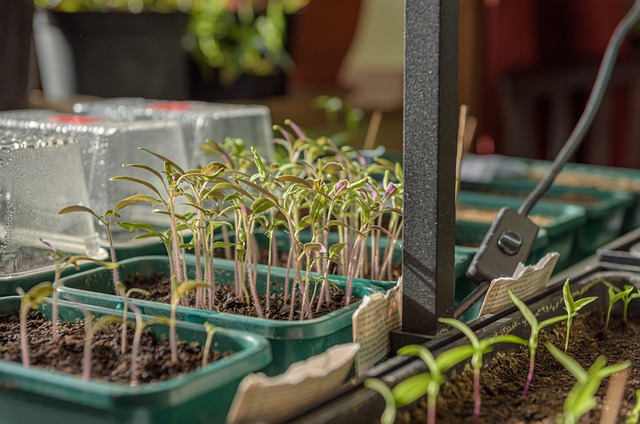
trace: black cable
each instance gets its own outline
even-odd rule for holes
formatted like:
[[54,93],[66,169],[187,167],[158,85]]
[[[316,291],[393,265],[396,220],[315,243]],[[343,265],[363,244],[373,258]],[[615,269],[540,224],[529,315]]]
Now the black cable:
[[615,29],[610,39],[598,72],[597,77],[584,110],[578,122],[553,163],[548,174],[535,188],[528,196],[519,208],[518,213],[526,216],[551,185],[563,166],[578,148],[590,126],[599,108],[603,98],[621,45],[626,35],[640,18],[640,0],[636,0],[632,7]]

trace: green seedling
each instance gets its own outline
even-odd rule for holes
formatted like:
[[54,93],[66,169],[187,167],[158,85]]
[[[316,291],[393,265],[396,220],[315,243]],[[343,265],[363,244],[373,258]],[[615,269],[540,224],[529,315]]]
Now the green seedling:
[[132,308],[134,311],[136,324],[134,334],[131,351],[130,380],[130,385],[135,386],[138,382],[138,363],[141,339],[144,329],[148,326],[154,324],[162,324],[170,326],[170,321],[163,317],[154,317],[148,320],[143,320],[141,312],[139,308],[132,304]]
[[508,293],[511,299],[518,308],[529,325],[531,329],[530,337],[528,342],[530,353],[530,364],[526,382],[522,397],[526,397],[528,391],[533,378],[535,363],[535,357],[538,345],[538,337],[541,330],[546,327],[567,319],[567,314],[550,318],[538,323],[537,319],[530,309],[515,295],[509,290]]
[[368,378],[363,381],[363,386],[380,394],[383,398],[385,402],[385,408],[380,419],[380,424],[394,424],[398,407],[392,390],[381,380],[377,378]]
[[130,306],[134,311],[138,306],[129,303],[129,299],[131,295],[135,293],[144,295],[148,296],[150,293],[147,291],[142,289],[134,288],[127,290],[125,285],[121,282],[117,282],[116,285],[119,293],[123,293],[123,320],[121,332],[121,354],[125,354],[127,346],[127,334],[128,310]]
[[635,396],[636,402],[632,410],[628,416],[625,421],[625,424],[638,424],[640,416],[640,389],[636,389]]
[[630,361],[606,367],[606,358],[603,356],[598,357],[588,370],[585,371],[576,360],[563,352],[548,341],[545,345],[551,354],[575,377],[577,381],[568,394],[563,405],[564,424],[574,424],[578,422],[582,416],[586,414],[598,404],[595,395],[600,386],[603,379],[627,368],[631,365]]
[[582,298],[575,301],[574,300],[571,293],[569,279],[567,279],[563,286],[563,298],[567,314],[566,329],[566,336],[564,350],[566,352],[568,348],[570,336],[570,331],[573,318],[577,315],[579,310],[590,303],[596,300],[597,296]]
[[[83,205],[74,205],[66,207],[60,210],[58,214],[63,214],[79,212],[90,214],[98,220],[106,229],[109,245],[111,262],[116,263],[117,261],[112,232],[111,227],[114,222],[120,218],[119,211],[132,205],[143,202],[148,202],[154,200],[150,196],[138,195],[132,195],[118,202],[112,210],[108,210],[102,215],[98,215],[95,211],[88,207]],[[117,268],[113,266],[112,270],[113,274],[113,281],[115,285],[119,280]]]
[[55,342],[59,339],[58,328],[58,304],[59,296],[58,287],[62,272],[69,266],[73,266],[77,270],[81,269],[79,263],[82,261],[89,261],[106,268],[115,270],[118,266],[116,262],[110,262],[100,261],[87,256],[71,256],[65,257],[63,253],[57,249],[48,241],[41,240],[42,243],[50,249],[49,254],[53,260],[55,265],[53,288],[52,324],[53,338]]
[[483,363],[483,354],[491,352],[493,345],[501,343],[513,343],[523,345],[527,345],[527,341],[517,336],[508,334],[487,338],[480,340],[473,331],[464,323],[455,319],[445,318],[439,318],[439,321],[457,329],[465,335],[471,343],[473,350],[473,354],[471,360],[471,365],[473,370],[474,380],[474,411],[475,421],[479,423],[481,405],[480,386],[480,373]]
[[37,310],[42,303],[44,303],[46,297],[50,296],[53,289],[52,283],[48,282],[45,282],[38,284],[25,293],[22,288],[17,288],[17,293],[21,296],[20,317],[20,333],[22,362],[24,367],[27,368],[30,366],[30,358],[27,331],[27,323],[29,311],[33,309]]
[[609,304],[607,312],[607,316],[605,326],[605,332],[608,328],[608,326],[612,309],[616,302],[620,300],[623,304],[623,321],[627,323],[628,306],[632,299],[640,298],[640,289],[634,292],[634,287],[631,285],[624,285],[624,289],[621,289],[605,280],[601,278],[599,281],[607,286],[609,298]]
[[189,293],[200,287],[206,287],[206,284],[193,281],[186,281],[180,284],[176,282],[175,278],[172,278],[172,282],[173,288],[171,298],[171,313],[169,322],[170,332],[171,357],[171,361],[174,365],[178,362],[176,332],[176,325],[177,321],[176,314],[177,307],[181,300],[182,299],[186,299]]
[[215,325],[205,321],[203,325],[207,334],[207,335],[203,351],[202,365],[203,367],[207,365],[212,343],[213,337],[215,333],[216,329]]
[[472,356],[474,353],[474,348],[470,345],[456,347],[444,352],[436,359],[433,355],[426,347],[419,345],[408,345],[398,350],[398,355],[409,355],[418,356],[427,366],[430,372],[413,376],[399,383],[392,391],[395,402],[395,407],[401,407],[410,404],[426,394],[427,396],[427,424],[435,424],[436,418],[436,402],[441,386],[446,380],[445,374],[450,368]]
[[116,316],[108,315],[101,316],[100,318],[96,319],[85,309],[79,306],[85,318],[85,334],[82,364],[82,378],[86,381],[90,379],[92,374],[92,360],[93,338],[94,334],[100,329],[110,324],[115,324],[122,323],[122,318]]

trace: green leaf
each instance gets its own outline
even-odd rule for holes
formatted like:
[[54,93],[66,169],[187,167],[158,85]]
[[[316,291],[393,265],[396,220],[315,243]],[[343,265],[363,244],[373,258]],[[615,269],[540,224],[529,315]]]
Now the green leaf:
[[382,380],[375,378],[368,378],[363,381],[363,386],[367,389],[375,391],[382,396],[386,404],[385,409],[381,417],[381,424],[393,424],[395,420],[396,410],[395,399],[391,391]]
[[85,212],[90,214],[99,219],[101,218],[91,209],[91,208],[80,205],[72,205],[74,206],[69,206],[64,208],[59,211],[58,210],[58,214],[64,214],[76,212]]
[[564,284],[562,289],[563,297],[566,307],[567,313],[571,313],[576,310],[575,305],[570,289],[569,279],[567,279]]
[[310,189],[312,188],[312,185],[307,181],[303,179],[296,176],[290,175],[282,175],[282,176],[275,177],[277,181],[294,183],[300,185],[302,185]]
[[546,327],[565,320],[569,317],[566,313],[562,315],[558,316],[547,319],[543,321],[538,324],[538,329],[540,330]]
[[550,342],[546,342],[545,345],[554,358],[564,366],[574,377],[579,382],[584,384],[588,379],[587,373],[577,361],[557,348]]
[[208,286],[206,284],[193,281],[186,281],[184,282],[178,286],[177,291],[177,295],[182,298],[184,298],[192,291],[198,288],[198,287],[202,287],[204,288]]
[[515,294],[514,295],[510,289],[508,292],[509,296],[514,303],[518,308],[522,314],[529,324],[532,329],[538,328],[538,321],[534,315],[524,302],[522,302]]
[[303,229],[308,227],[313,224],[312,216],[306,215],[299,221],[297,228],[298,232]]
[[258,198],[252,203],[251,208],[254,214],[260,214],[272,208],[277,207],[277,206],[271,199],[267,198]]
[[322,168],[322,173],[325,174],[336,174],[344,170],[344,166],[341,164],[337,162],[327,162]]
[[463,333],[472,344],[476,349],[480,342],[478,337],[476,335],[467,325],[460,321],[456,319],[448,318],[440,318],[437,320],[449,326],[453,327]]
[[592,297],[588,297],[579,299],[575,302],[575,311],[579,310],[588,304],[598,299],[597,295]]
[[433,381],[433,379],[430,373],[425,373],[421,374],[415,375],[405,379],[395,386],[391,391],[396,403],[396,407],[399,408],[410,404],[427,394],[428,385]]
[[183,169],[173,161],[170,159],[164,156],[143,147],[139,147],[138,149],[144,151],[151,154],[161,160],[167,164],[171,165],[174,168],[181,174],[185,173]]
[[418,356],[428,367],[432,374],[440,374],[440,371],[436,362],[436,360],[432,353],[426,347],[419,345],[408,345],[403,347],[398,350],[398,355],[409,355]]
[[110,181],[126,181],[136,183],[144,186],[148,188],[154,192],[158,197],[160,199],[162,199],[162,196],[156,187],[152,184],[144,180],[138,178],[126,176],[118,176],[110,178]]
[[150,202],[152,203],[156,201],[156,198],[147,195],[137,194],[128,197],[118,202],[115,206],[114,211],[118,211],[126,207],[139,203]]
[[441,372],[445,372],[454,366],[463,361],[471,357],[475,352],[475,350],[472,345],[464,345],[452,348],[440,354],[436,359],[436,363],[438,367]]
[[235,246],[235,243],[229,242],[217,241],[213,243],[213,248],[225,248]]
[[51,295],[53,291],[53,284],[50,282],[43,282],[36,285],[29,290],[26,295],[29,299],[29,303],[32,309],[38,309],[39,305],[43,303],[45,298]]

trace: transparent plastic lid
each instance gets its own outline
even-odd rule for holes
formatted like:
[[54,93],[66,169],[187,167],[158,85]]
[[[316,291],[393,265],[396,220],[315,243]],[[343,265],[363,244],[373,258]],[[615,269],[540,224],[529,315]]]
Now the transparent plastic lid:
[[0,278],[26,275],[53,266],[53,261],[49,255],[50,249],[42,241],[48,242],[55,248],[65,253],[101,258],[106,257],[106,252],[100,249],[97,234],[91,216],[82,214],[59,215],[57,211],[70,204],[88,204],[88,200],[79,145],[67,137],[45,136],[2,130],[0,134]]
[[74,112],[102,116],[111,119],[132,121],[145,119],[165,121],[170,120],[180,122],[183,126],[190,154],[189,158],[191,167],[208,163],[212,160],[201,151],[200,146],[208,139],[221,143],[227,138],[240,138],[249,146],[253,146],[261,155],[271,161],[274,156],[272,122],[269,107],[262,105],[247,105],[212,103],[193,101],[173,101],[151,100],[139,98],[114,98],[100,101],[78,103],[74,105]]
[[[114,207],[118,201],[135,194],[155,195],[152,190],[140,184],[128,181],[110,181],[111,177],[121,176],[137,178],[149,182],[162,192],[162,185],[154,175],[143,169],[122,165],[126,164],[142,164],[157,169],[162,169],[162,160],[138,148],[143,147],[169,158],[182,167],[187,163],[182,127],[176,122],[143,121],[131,122],[115,121],[93,116],[60,114],[52,111],[32,110],[0,112],[0,129],[4,128],[26,136],[67,137],[79,146],[84,177],[89,197],[88,204],[99,216]],[[151,203],[140,203],[122,210],[120,214],[123,221],[134,222],[145,221],[164,231],[169,225],[168,219],[165,215],[151,213],[153,209]],[[114,224],[111,228],[116,246],[121,247],[131,246],[132,234]],[[106,228],[100,224],[99,229],[101,244],[106,245],[108,240]],[[150,243],[147,241],[136,244]]]

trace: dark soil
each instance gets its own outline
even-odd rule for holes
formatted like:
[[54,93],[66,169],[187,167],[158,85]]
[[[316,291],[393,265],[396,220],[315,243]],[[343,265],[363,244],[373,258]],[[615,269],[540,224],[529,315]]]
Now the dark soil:
[[[29,315],[28,332],[31,366],[35,366],[67,373],[81,375],[85,330],[85,322],[71,322],[59,321],[60,338],[57,343],[53,341],[51,323],[38,312],[34,312]],[[202,350],[199,344],[178,343],[178,363],[171,364],[170,344],[165,340],[157,341],[149,329],[143,335],[141,342],[138,373],[138,383],[148,383],[162,381],[193,371],[201,365],[202,357]],[[133,330],[130,324],[128,334],[129,344],[125,355],[120,354],[120,342],[121,328],[119,324],[111,324],[94,333],[93,344],[92,379],[128,384],[130,380],[130,348],[133,337]],[[17,315],[0,314],[0,359],[22,363],[20,346],[19,319]],[[215,350],[209,353],[209,363],[226,356]]]
[[[575,383],[575,378],[558,363],[543,345],[548,340],[561,350],[564,346],[565,325],[557,325],[552,331],[541,333],[533,380],[527,398],[521,399],[529,364],[528,347],[514,354],[500,354],[483,367],[481,374],[481,423],[556,423],[555,418],[562,413],[562,406],[568,392]],[[571,340],[568,351],[586,370],[601,355],[606,356],[608,365],[628,360],[632,362],[620,412],[620,423],[635,405],[635,390],[640,387],[640,317],[630,317],[628,324],[619,319],[611,319],[607,333],[603,336],[604,320],[602,311],[576,318],[571,328]],[[437,423],[473,423],[473,380],[471,371],[466,371],[452,377],[451,381],[442,387],[437,407]],[[426,423],[426,399],[422,399],[416,410],[399,412],[397,423]],[[597,394],[598,406],[591,413],[591,423],[598,423],[608,379],[603,382]]]
[[[131,297],[169,304],[171,295],[169,277],[162,272],[146,278],[140,274],[136,274],[133,280],[124,282],[128,289],[133,287],[146,290],[151,294],[148,296],[135,294]],[[232,287],[219,285],[217,290],[213,310],[220,312],[257,317],[256,308],[244,301],[243,297],[237,297]],[[290,300],[285,301],[284,294],[272,293],[270,297],[270,312],[266,313],[266,296],[259,294],[259,301],[266,318],[276,320],[288,320],[290,312]],[[316,301],[312,307],[315,318],[340,309],[346,305],[346,297],[343,291],[330,285],[331,305],[323,304],[319,312],[316,312]],[[293,320],[300,320],[301,300],[299,294],[295,299]],[[193,295],[188,303],[194,306]],[[358,299],[352,298],[352,302]]]

